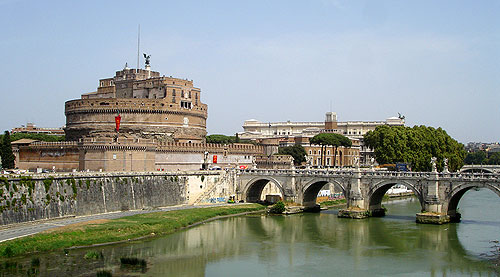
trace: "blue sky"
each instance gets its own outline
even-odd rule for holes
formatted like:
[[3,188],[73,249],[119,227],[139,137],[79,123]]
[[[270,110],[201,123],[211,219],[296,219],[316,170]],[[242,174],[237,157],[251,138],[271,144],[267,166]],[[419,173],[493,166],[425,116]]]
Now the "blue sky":
[[263,121],[322,121],[331,104],[341,120],[383,120],[400,112],[406,116],[408,126],[427,125],[443,128],[460,142],[500,140],[500,38],[500,1],[336,1],[332,0],[302,1],[40,1],[0,0],[0,62],[0,93],[1,97],[0,130],[7,130],[30,121],[41,127],[59,127],[65,124],[64,102],[96,89],[100,78],[111,77],[127,63],[135,68],[137,49],[137,26],[141,24],[141,52],[151,53],[152,69],[167,75],[191,79],[202,91],[202,101],[209,105],[208,133],[232,134],[242,130],[243,120],[254,118]]

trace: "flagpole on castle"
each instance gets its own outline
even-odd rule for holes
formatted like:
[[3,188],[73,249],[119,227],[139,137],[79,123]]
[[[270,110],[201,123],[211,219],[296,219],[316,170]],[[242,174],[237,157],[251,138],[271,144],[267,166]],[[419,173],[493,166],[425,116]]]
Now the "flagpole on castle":
[[137,47],[137,67],[135,68],[139,69],[139,61],[140,53],[139,55],[140,51],[140,23],[138,26],[138,38],[137,42],[138,40]]

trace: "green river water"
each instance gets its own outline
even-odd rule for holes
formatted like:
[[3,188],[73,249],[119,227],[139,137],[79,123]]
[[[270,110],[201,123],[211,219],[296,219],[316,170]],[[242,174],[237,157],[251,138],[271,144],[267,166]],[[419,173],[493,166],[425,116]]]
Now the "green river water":
[[[467,192],[459,205],[463,222],[439,226],[415,224],[415,215],[421,208],[416,198],[390,201],[383,204],[388,210],[386,217],[359,220],[336,218],[337,210],[330,210],[314,214],[300,214],[289,216],[252,215],[229,218],[208,223],[164,237],[152,240],[91,249],[103,252],[104,258],[96,261],[82,259],[89,249],[73,250],[67,255],[58,252],[40,255],[40,276],[95,276],[98,269],[107,269],[115,276],[354,276],[497,276],[498,272],[491,260],[491,256],[495,240],[500,240],[500,197],[488,190]],[[147,261],[147,268],[137,269],[120,267],[119,257],[141,257]],[[20,275],[28,269],[30,258],[20,260],[17,271],[4,272],[4,275]]]

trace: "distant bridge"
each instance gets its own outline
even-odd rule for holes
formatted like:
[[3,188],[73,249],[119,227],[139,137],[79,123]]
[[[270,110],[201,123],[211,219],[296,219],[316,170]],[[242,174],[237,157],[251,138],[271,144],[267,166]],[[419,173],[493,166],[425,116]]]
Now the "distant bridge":
[[465,173],[500,173],[500,165],[464,165],[460,170],[460,172]]
[[460,221],[460,215],[457,211],[457,206],[464,193],[473,188],[488,188],[500,196],[500,173],[465,173],[425,172],[395,172],[353,169],[349,170],[265,170],[254,169],[241,171],[238,175],[238,182],[235,187],[238,198],[249,202],[257,202],[260,198],[264,188],[269,182],[277,186],[285,200],[301,204],[307,208],[315,207],[317,194],[324,185],[330,183],[335,185],[343,191],[347,201],[347,208],[338,212],[340,217],[360,218],[385,215],[385,211],[382,206],[382,199],[385,193],[394,185],[401,184],[412,190],[421,204],[422,212],[417,214],[417,222],[424,223],[443,223]]

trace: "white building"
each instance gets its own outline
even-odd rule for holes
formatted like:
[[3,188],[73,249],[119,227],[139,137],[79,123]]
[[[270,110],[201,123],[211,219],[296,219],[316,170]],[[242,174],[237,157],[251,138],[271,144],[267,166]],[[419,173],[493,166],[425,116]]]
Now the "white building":
[[365,146],[363,142],[363,136],[369,131],[375,130],[377,126],[385,125],[394,126],[404,126],[405,122],[404,117],[390,117],[383,121],[337,121],[337,116],[335,112],[327,112],[325,118],[325,122],[293,122],[289,121],[283,122],[262,122],[254,119],[246,120],[243,125],[243,132],[238,133],[239,138],[244,139],[254,140],[278,138],[282,138],[288,140],[295,137],[311,137],[322,132],[332,132],[342,134],[354,140],[360,140],[360,160],[362,164],[368,162],[368,157],[372,155],[373,151]]

